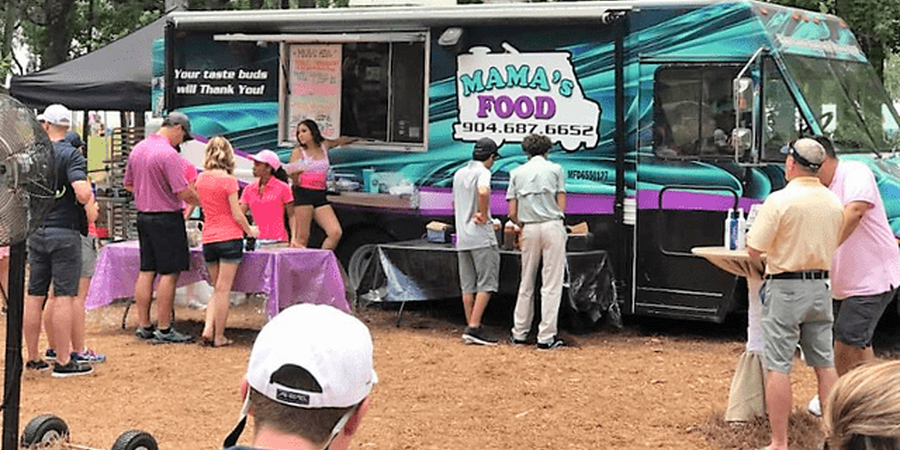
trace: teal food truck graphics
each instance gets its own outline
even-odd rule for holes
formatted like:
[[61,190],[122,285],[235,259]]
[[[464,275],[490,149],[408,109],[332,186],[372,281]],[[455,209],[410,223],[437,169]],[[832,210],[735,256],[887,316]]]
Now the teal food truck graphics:
[[331,10],[173,13],[167,31],[164,52],[158,52],[155,106],[188,114],[198,135],[226,135],[240,151],[253,153],[263,148],[276,149],[285,161],[291,150],[293,125],[305,117],[325,124],[332,136],[356,136],[358,142],[331,151],[333,202],[345,231],[338,254],[346,263],[361,244],[419,239],[430,220],[452,221],[452,174],[470,161],[473,142],[487,136],[499,143],[501,158],[493,167],[492,214],[506,218],[505,191],[509,172],[527,160],[519,144],[528,133],[547,134],[555,144],[549,158],[565,169],[568,198],[567,223],[588,222],[592,236],[578,242],[608,258],[616,300],[626,313],[718,321],[746,305],[746,283],[691,254],[691,247],[722,245],[724,214],[730,208],[747,210],[784,185],[782,146],[804,135],[823,134],[833,138],[842,158],[864,161],[875,172],[894,231],[900,236],[900,173],[894,151],[898,137],[897,114],[847,25],[838,17],[751,1],[664,0],[461,6],[446,8],[375,8]]

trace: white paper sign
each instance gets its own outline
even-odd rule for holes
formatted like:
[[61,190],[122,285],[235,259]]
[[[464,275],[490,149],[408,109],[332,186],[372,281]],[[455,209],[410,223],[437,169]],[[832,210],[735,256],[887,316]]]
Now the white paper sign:
[[319,45],[297,44],[290,47],[290,72],[289,135],[291,139],[295,139],[295,130],[298,123],[305,119],[312,119],[318,125],[323,136],[327,138],[335,138],[340,136],[341,102],[341,78],[342,48],[340,44]]
[[506,142],[521,142],[526,135],[534,133],[547,136],[567,150],[574,151],[583,145],[590,148],[596,146],[599,138],[598,128],[601,109],[598,103],[585,97],[577,81],[568,52],[520,53],[508,43],[503,43],[506,53],[491,53],[488,47],[471,47],[468,52],[457,57],[457,80],[458,122],[454,124],[454,139],[473,142],[487,136],[499,144]]

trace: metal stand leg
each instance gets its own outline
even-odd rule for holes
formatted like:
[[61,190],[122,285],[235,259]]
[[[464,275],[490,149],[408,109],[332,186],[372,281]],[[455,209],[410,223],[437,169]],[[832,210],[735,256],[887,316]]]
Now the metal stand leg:
[[402,314],[406,301],[402,301],[401,304],[398,314],[397,319],[396,327],[400,328],[401,317],[402,319]]
[[135,302],[132,298],[126,306],[125,310],[122,317],[121,329],[126,329],[126,320],[131,307]]

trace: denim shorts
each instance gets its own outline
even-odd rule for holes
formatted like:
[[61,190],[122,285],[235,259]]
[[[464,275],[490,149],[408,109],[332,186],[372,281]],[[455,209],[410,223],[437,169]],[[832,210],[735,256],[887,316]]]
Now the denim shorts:
[[244,246],[244,239],[235,239],[233,240],[210,243],[204,243],[202,247],[203,256],[207,265],[215,265],[221,262],[226,263],[239,264],[242,258]]
[[43,297],[47,295],[52,281],[55,296],[76,296],[82,268],[82,245],[80,231],[73,229],[48,227],[37,229],[28,239],[27,244],[30,275],[29,274],[28,295],[32,296]]

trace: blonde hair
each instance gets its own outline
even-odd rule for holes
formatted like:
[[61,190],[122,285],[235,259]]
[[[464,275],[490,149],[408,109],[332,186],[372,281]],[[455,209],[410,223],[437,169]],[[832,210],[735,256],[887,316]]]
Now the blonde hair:
[[235,166],[235,158],[232,146],[226,138],[218,136],[208,140],[203,163],[204,170],[212,170],[217,169],[226,171],[228,174],[232,174]]
[[829,395],[824,409],[825,426],[829,450],[900,450],[900,361],[887,362],[865,365],[842,376]]

